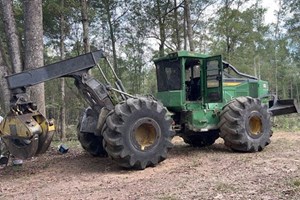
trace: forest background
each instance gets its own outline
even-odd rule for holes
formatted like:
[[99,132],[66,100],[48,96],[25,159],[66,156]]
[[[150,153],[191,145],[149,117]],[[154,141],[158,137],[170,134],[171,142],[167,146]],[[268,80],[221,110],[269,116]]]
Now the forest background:
[[[37,67],[98,49],[105,50],[115,70],[123,82],[128,92],[132,94],[154,94],[156,90],[155,68],[152,59],[177,50],[190,50],[212,55],[221,54],[224,60],[229,62],[239,70],[269,82],[270,91],[282,98],[291,98],[300,99],[300,0],[286,0],[268,1],[269,3],[278,5],[272,16],[272,23],[268,18],[267,11],[263,6],[262,0],[112,0],[1,0],[0,41],[0,115],[5,115],[9,108],[9,93],[5,79],[6,75]],[[61,139],[65,139],[74,136],[73,131],[83,110],[87,105],[78,92],[71,79],[64,79],[49,81],[33,88],[31,93],[32,99],[37,101],[42,112],[56,119]],[[289,118],[287,128],[296,125],[289,122],[298,120],[295,116],[294,119]],[[102,81],[98,72],[93,68],[92,74]],[[102,62],[103,69],[107,73],[107,66]]]

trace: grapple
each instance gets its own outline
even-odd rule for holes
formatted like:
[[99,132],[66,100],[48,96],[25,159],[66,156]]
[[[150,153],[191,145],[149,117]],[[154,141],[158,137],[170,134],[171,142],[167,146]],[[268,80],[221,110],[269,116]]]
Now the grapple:
[[38,111],[35,104],[27,100],[25,94],[17,96],[17,101],[11,106],[11,110],[3,120],[0,125],[0,135],[5,143],[8,150],[11,154],[18,158],[24,159],[32,157],[40,153],[44,153],[48,148],[50,144],[55,130],[54,123],[48,120]]

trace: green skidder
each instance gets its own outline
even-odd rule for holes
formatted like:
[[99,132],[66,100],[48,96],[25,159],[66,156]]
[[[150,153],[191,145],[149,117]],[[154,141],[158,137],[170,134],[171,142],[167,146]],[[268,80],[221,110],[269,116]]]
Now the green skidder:
[[283,100],[278,100],[276,96],[269,94],[268,86],[268,82],[259,80],[255,77],[239,72],[236,68],[224,61],[220,55],[214,56],[210,56],[193,52],[183,51],[179,51],[155,60],[158,90],[156,97],[173,113],[172,117],[175,123],[174,127],[177,134],[183,138],[185,142],[191,145],[200,147],[212,145],[218,137],[222,137],[225,141],[225,145],[236,151],[249,152],[261,151],[264,147],[270,143],[270,138],[272,134],[270,117],[273,116],[298,112],[295,102],[291,99]]

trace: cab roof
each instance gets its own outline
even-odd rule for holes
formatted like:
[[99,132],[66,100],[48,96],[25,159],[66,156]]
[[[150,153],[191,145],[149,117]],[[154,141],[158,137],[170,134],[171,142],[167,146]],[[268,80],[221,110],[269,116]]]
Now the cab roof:
[[206,58],[211,56],[208,55],[195,52],[188,51],[184,50],[181,51],[173,52],[168,54],[168,55],[158,58],[156,58],[155,57],[154,62],[162,61],[160,60],[165,60],[174,59],[182,57],[193,58]]

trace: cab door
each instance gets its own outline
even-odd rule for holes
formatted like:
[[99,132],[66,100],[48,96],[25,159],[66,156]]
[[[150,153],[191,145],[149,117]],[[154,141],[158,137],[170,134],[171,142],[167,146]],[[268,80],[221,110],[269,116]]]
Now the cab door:
[[222,102],[223,98],[222,76],[223,67],[222,63],[222,59],[221,54],[217,56],[209,57],[204,60],[204,76],[203,83],[204,89],[203,87],[204,93],[204,103],[218,103]]

